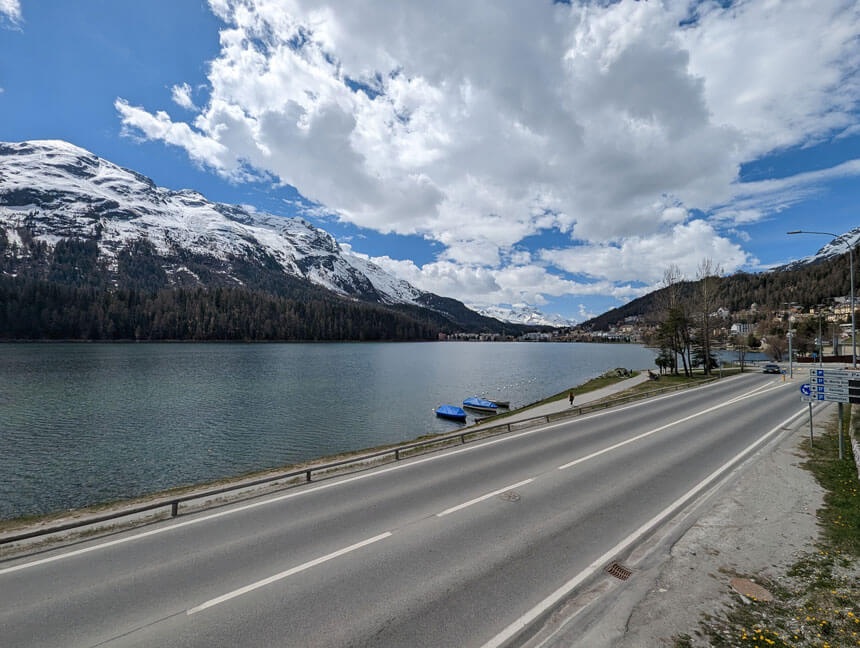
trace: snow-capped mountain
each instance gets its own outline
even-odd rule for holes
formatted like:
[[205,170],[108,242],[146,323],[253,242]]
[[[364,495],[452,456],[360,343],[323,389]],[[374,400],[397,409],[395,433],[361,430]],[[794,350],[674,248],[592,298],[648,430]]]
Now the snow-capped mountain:
[[537,309],[526,304],[515,304],[510,307],[494,306],[482,308],[474,306],[472,308],[485,316],[512,323],[534,326],[542,326],[565,327],[573,326],[575,323],[557,314],[548,315]]
[[100,261],[115,271],[120,253],[136,242],[145,241],[158,256],[171,284],[203,283],[184,260],[190,258],[203,259],[223,280],[243,284],[236,266],[240,263],[268,269],[275,268],[339,294],[387,304],[416,304],[433,297],[394,277],[367,260],[345,252],[328,233],[299,218],[285,218],[257,212],[252,209],[212,202],[193,190],[174,191],[156,186],[151,179],[105,160],[65,141],[46,140],[0,144],[0,232],[4,232],[10,249],[20,242],[21,227],[36,239],[52,247],[65,238],[97,242]]
[[852,248],[860,244],[860,226],[833,239],[816,252],[816,254],[797,260],[775,269],[780,271],[793,270],[805,265],[815,264],[847,253],[849,245]]

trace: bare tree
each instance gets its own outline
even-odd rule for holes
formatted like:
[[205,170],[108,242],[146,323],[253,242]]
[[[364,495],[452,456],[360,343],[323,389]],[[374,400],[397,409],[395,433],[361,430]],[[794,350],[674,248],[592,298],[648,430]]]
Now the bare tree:
[[779,363],[787,353],[788,349],[788,343],[787,338],[774,335],[768,336],[764,345],[764,351],[773,359]]
[[663,271],[663,279],[661,283],[664,290],[662,291],[661,310],[666,311],[677,305],[680,301],[680,283],[684,281],[684,277],[679,267],[675,264],[671,264]]
[[678,365],[677,361],[679,354],[683,363],[685,375],[690,375],[690,364],[689,360],[690,348],[689,321],[686,310],[680,298],[680,285],[684,278],[678,266],[672,263],[664,271],[662,284],[663,288],[660,297],[661,322],[659,333],[662,357],[670,355],[674,360],[671,364],[672,372],[678,374]]
[[699,326],[698,337],[702,352],[704,371],[706,375],[710,375],[711,371],[712,345],[712,313],[716,308],[716,296],[720,277],[723,272],[722,267],[709,258],[705,258],[700,263],[697,270],[698,291],[697,300],[697,305],[699,312],[698,322]]
[[741,373],[743,373],[745,368],[745,361],[746,355],[749,349],[748,340],[748,336],[740,333],[732,336],[732,345],[736,354],[738,362],[740,366]]

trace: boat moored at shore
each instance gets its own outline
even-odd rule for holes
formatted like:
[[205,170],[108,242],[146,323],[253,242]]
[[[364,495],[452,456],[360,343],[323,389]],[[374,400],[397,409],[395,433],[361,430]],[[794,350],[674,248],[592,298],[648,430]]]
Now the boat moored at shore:
[[499,405],[491,401],[476,397],[471,397],[463,401],[463,407],[477,411],[494,413],[498,411]]
[[435,410],[436,416],[442,418],[463,422],[466,422],[466,413],[462,408],[455,406],[446,404],[441,406]]

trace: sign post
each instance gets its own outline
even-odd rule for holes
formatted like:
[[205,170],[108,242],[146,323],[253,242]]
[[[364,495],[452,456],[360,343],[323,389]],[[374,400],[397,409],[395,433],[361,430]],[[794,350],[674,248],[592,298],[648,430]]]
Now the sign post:
[[838,421],[839,431],[839,460],[843,459],[843,447],[844,443],[843,438],[843,403],[838,403],[838,415],[839,423]]
[[808,402],[809,410],[810,445],[813,446],[813,421],[812,402],[817,399],[812,392],[812,386],[808,383],[804,383],[800,386],[801,398],[802,402]]
[[843,404],[860,404],[860,371],[856,370],[824,369],[819,368],[810,370],[810,383],[804,383],[801,387],[801,401],[810,403],[810,435],[812,439],[812,421],[811,406],[813,401],[838,402],[839,434],[839,459],[844,459]]

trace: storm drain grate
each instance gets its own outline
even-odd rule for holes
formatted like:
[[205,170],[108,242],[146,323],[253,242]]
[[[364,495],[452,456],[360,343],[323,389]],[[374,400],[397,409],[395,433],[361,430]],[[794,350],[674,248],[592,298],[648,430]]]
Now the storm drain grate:
[[608,574],[620,580],[626,581],[632,574],[632,570],[617,562],[614,562],[605,569]]

